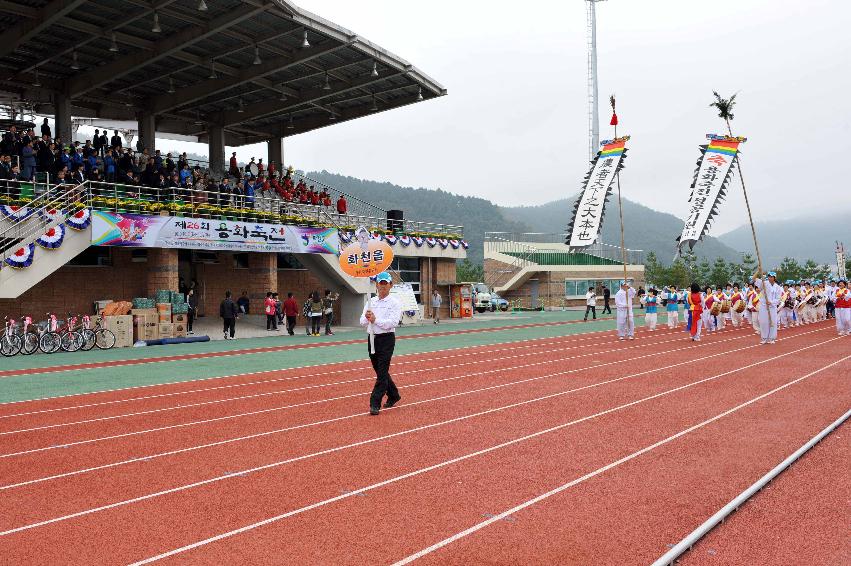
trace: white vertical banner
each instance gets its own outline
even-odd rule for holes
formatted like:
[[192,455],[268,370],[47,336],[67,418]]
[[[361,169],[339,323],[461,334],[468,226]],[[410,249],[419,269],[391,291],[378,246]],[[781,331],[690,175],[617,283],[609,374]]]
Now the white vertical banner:
[[606,202],[611,192],[611,187],[616,175],[623,167],[626,150],[625,145],[630,136],[614,139],[601,142],[601,149],[592,162],[591,169],[586,176],[583,190],[574,206],[573,217],[567,229],[568,237],[566,242],[570,248],[580,249],[594,244],[598,237],[602,225]]
[[682,233],[678,240],[678,251],[686,242],[691,250],[697,241],[701,240],[710,226],[711,221],[717,212],[717,206],[726,194],[726,189],[732,174],[732,167],[737,157],[739,144],[747,139],[708,134],[709,144],[700,146],[701,154],[691,188],[691,194],[688,202],[689,210]]

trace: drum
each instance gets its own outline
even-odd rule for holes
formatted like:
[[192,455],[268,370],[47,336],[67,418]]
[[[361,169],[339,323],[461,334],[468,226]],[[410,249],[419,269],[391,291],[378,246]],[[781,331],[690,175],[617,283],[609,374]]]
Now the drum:
[[737,313],[741,314],[746,308],[746,304],[743,300],[739,299],[733,306],[733,310]]
[[722,302],[718,301],[714,301],[712,304],[710,311],[710,314],[714,316],[721,314],[722,310]]
[[727,314],[725,313],[729,313],[731,309],[731,305],[729,300],[723,300],[721,304],[721,312]]

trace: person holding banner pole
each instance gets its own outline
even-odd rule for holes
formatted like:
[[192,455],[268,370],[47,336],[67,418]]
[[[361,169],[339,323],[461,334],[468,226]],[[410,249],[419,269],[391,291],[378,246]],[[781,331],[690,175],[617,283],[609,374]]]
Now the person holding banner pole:
[[398,298],[389,294],[393,284],[391,275],[385,271],[376,276],[377,296],[367,299],[360,321],[361,326],[366,327],[368,334],[368,347],[369,357],[376,374],[376,381],[370,397],[370,415],[378,415],[384,395],[388,398],[383,407],[390,408],[400,401],[401,397],[389,371],[395,344],[395,329],[402,317],[402,305]]
[[761,339],[761,344],[775,344],[777,336],[777,325],[778,309],[783,291],[782,287],[776,283],[776,276],[775,272],[768,272],[767,281],[755,275],[753,281],[756,288],[762,292],[762,299],[759,303],[759,323]]

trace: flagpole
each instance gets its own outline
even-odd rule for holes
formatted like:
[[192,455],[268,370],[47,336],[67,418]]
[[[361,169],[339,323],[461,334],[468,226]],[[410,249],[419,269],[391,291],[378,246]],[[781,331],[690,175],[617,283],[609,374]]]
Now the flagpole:
[[[623,269],[623,284],[627,285],[627,255],[625,245],[625,235],[623,215],[623,210],[619,171],[616,171],[616,180],[618,196],[620,227],[621,245]],[[616,115],[616,102],[613,94],[610,98],[613,114],[611,121],[610,121],[614,128],[614,137],[617,141],[617,127],[618,123]],[[632,312],[627,318],[627,325],[634,333],[634,322]],[[628,291],[626,291],[627,295],[626,299],[631,308],[631,299],[629,298]],[[620,158],[624,159],[625,155]]]

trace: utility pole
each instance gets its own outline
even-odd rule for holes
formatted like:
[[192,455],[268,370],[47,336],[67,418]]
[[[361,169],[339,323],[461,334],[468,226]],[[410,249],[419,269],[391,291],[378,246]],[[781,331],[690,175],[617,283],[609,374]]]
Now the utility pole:
[[605,0],[585,0],[587,11],[587,37],[588,59],[587,72],[589,132],[589,161],[593,160],[599,150],[599,126],[598,93],[597,58],[596,39],[596,3]]

